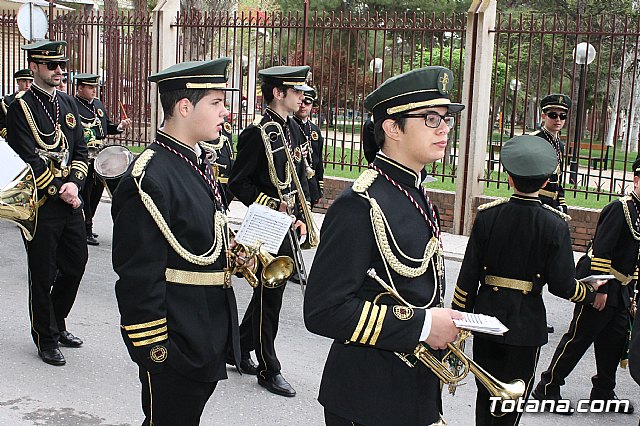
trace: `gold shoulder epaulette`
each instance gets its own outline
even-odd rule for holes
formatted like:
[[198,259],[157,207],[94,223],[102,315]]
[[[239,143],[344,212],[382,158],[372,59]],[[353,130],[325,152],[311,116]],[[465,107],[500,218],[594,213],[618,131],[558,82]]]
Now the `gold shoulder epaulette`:
[[530,135],[534,135],[534,136],[539,134],[540,132],[541,134],[541,130],[536,130],[528,134]]
[[367,169],[362,172],[360,176],[354,181],[352,188],[354,192],[359,193],[364,193],[371,185],[378,176],[378,172],[372,169]]
[[502,197],[504,198],[499,198],[491,202],[480,205],[477,209],[479,211],[487,210],[488,209],[505,203],[509,201],[509,197]]
[[558,210],[557,209],[545,204],[542,204],[543,207],[548,210],[556,214],[561,217],[561,218],[567,222],[571,220],[571,216],[562,212]]
[[135,161],[134,166],[131,173],[133,177],[139,177],[145,169],[147,165],[155,153],[156,152],[150,149],[145,149]]
[[260,117],[256,117],[253,122],[252,124],[257,127],[259,126],[262,120],[262,118]]
[[27,91],[19,91],[15,96],[14,100],[15,99],[19,99],[22,98],[22,97],[25,93]]

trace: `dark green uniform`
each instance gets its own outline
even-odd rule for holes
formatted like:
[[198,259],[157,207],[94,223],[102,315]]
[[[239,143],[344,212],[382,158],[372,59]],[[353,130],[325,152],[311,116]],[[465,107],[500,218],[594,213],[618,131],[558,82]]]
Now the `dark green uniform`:
[[[99,99],[94,99],[89,101],[76,95],[75,99],[77,103],[82,127],[85,134],[85,142],[94,139],[98,141],[103,141],[109,135],[113,135],[123,133],[118,129],[118,125],[109,119],[104,105]],[[101,198],[104,186],[102,182],[95,172],[94,163],[94,158],[89,158],[89,170],[88,177],[82,192],[82,196],[84,201],[84,210],[86,231],[88,236],[92,236],[93,230],[93,218]]]
[[[301,133],[304,135],[307,153],[306,163],[310,167],[306,174],[308,182],[311,205],[314,206],[323,195],[323,176],[324,172],[323,161],[323,139],[320,128],[308,119],[303,121],[295,115],[293,116],[294,122],[300,127]],[[312,175],[310,176],[312,170]]]
[[[30,241],[25,241],[28,257],[29,279],[29,296],[32,337],[39,351],[47,351],[58,347],[59,332],[66,330],[65,319],[72,308],[87,260],[86,236],[81,208],[75,209],[59,198],[60,187],[67,182],[73,182],[81,189],[87,175],[87,148],[83,139],[76,104],[70,96],[56,90],[51,95],[34,84],[29,90],[20,93],[10,105],[7,116],[7,142],[33,170],[39,197],[38,222],[35,237]],[[45,153],[60,157],[52,160]]]
[[628,310],[633,287],[637,280],[638,259],[640,244],[640,228],[638,224],[640,207],[640,199],[634,192],[609,204],[601,212],[596,229],[591,249],[579,261],[576,268],[578,278],[596,274],[611,274],[616,277],[598,289],[599,293],[607,294],[606,306],[601,312],[588,305],[575,307],[573,317],[568,330],[561,339],[547,370],[542,375],[535,392],[540,397],[555,398],[560,395],[560,388],[565,382],[566,377],[571,373],[588,348],[593,344],[595,349],[597,373],[592,379],[591,399],[613,399],[618,364],[623,354],[630,320]]

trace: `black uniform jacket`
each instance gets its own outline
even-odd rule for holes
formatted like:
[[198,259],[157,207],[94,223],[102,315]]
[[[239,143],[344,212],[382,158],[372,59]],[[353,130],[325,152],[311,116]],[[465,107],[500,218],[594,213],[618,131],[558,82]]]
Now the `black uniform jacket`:
[[[542,346],[548,342],[545,306],[541,295],[545,283],[554,295],[577,302],[589,303],[596,299],[591,287],[576,280],[574,263],[569,228],[560,213],[543,205],[538,199],[515,194],[509,200],[502,200],[480,207],[469,239],[453,298],[453,308],[464,311],[480,313],[497,317],[510,330],[502,336],[480,335],[484,338],[506,344],[518,346]],[[532,291],[528,292],[491,284],[506,279],[532,283]]]
[[[594,274],[611,274],[617,276],[616,280],[612,279],[598,289],[598,293],[604,293],[608,294],[606,305],[614,307],[625,308],[629,306],[632,286],[636,282],[638,275],[638,259],[640,242],[634,238],[640,238],[640,230],[638,224],[638,213],[640,209],[640,200],[634,192],[630,195],[614,201],[603,208],[599,217],[591,249],[577,264],[577,277],[583,277]],[[630,224],[625,217],[625,208],[629,214]]]
[[79,96],[74,97],[78,105],[78,110],[82,124],[82,127],[92,129],[95,133],[95,138],[99,140],[105,139],[107,135],[119,134],[123,132],[118,129],[118,124],[113,122],[109,119],[104,105],[100,99],[93,99],[91,102]]
[[632,328],[632,336],[629,353],[629,366],[630,372],[635,381],[640,385],[640,314],[636,313]]
[[7,134],[6,127],[6,117],[8,110],[9,105],[13,102],[16,94],[9,94],[0,99],[0,137],[5,138]]
[[[171,247],[143,203],[134,180],[128,171],[114,194],[112,209],[114,223],[113,246],[113,267],[119,277],[115,287],[120,312],[123,338],[132,359],[143,368],[152,372],[162,371],[166,363],[191,380],[210,382],[226,378],[225,358],[232,331],[237,333],[237,312],[233,289],[219,286],[176,284],[166,278],[166,268],[184,271],[205,272],[222,271],[226,266],[225,245],[216,261],[212,265],[201,266],[188,262]],[[152,199],[177,240],[190,254],[204,254],[211,248],[214,240],[214,213],[223,209],[215,200],[213,190],[196,170],[180,157],[154,142],[147,149],[155,152],[145,169],[142,188]],[[158,131],[157,139],[198,164],[195,151],[164,133]],[[207,160],[200,168],[211,167]]]
[[[245,129],[239,136],[237,147],[237,156],[229,178],[229,189],[242,203],[248,206],[255,202],[277,210],[280,204],[278,193],[269,176],[269,169],[263,139],[259,128],[252,124]],[[299,181],[306,199],[310,199],[304,165],[302,161],[300,145],[304,139],[297,125],[291,122],[291,118],[284,118],[268,108],[260,123],[263,125],[273,120],[282,126],[291,145],[292,156]],[[282,182],[285,178],[284,170],[287,159],[284,150],[273,153],[274,163],[278,177]],[[272,151],[282,147],[284,143],[282,135],[274,133],[274,139],[271,143]],[[284,189],[282,193],[287,193],[294,189],[293,180],[290,189]],[[266,130],[270,132],[275,131],[275,125]]]
[[324,172],[323,159],[323,139],[320,128],[309,120],[302,122],[297,116],[293,116],[293,118],[300,128],[307,142],[311,148],[311,160],[309,165],[315,172],[314,176],[310,179],[308,179],[309,191],[312,203],[314,203],[322,197],[323,193],[323,176]]
[[[320,403],[328,410],[340,416],[364,425],[429,425],[438,419],[439,380],[421,363],[411,368],[393,352],[413,353],[419,342],[425,316],[425,309],[404,310],[395,299],[383,297],[379,306],[372,303],[378,294],[384,291],[381,285],[367,276],[367,269],[374,268],[379,276],[389,283],[371,224],[369,201],[350,188],[344,191],[329,208],[322,227],[320,242],[309,277],[304,306],[305,325],[311,332],[335,339],[325,365],[319,396]],[[385,215],[397,244],[408,257],[421,259],[433,232],[424,217],[405,195],[382,176],[378,175],[368,189],[369,195],[377,201]],[[435,306],[440,302],[432,264],[425,273],[415,278],[402,277],[392,270],[392,278],[399,293],[414,306]],[[433,216],[419,187],[425,175],[421,176],[379,153],[374,163],[411,194],[424,210]],[[418,265],[405,260],[404,264],[413,267]]]
[[[7,141],[13,150],[26,162],[30,165],[34,173],[39,199],[46,195],[50,199],[57,199],[59,195],[59,190],[63,183],[68,181],[73,182],[81,189],[86,178],[88,169],[87,160],[87,147],[83,139],[82,128],[79,122],[77,107],[74,100],[68,94],[55,90],[52,95],[33,84],[29,90],[19,93],[9,107],[7,117]],[[36,152],[36,148],[54,152],[61,151],[62,141],[54,148],[45,147],[54,145],[54,127],[51,120],[56,120],[56,99],[59,106],[59,113],[57,121],[67,141],[69,156],[67,165],[57,161],[43,160]],[[29,125],[26,113],[33,118],[34,129]]]
[[[561,179],[563,168],[564,144],[560,139],[555,140],[553,135],[543,127],[531,134],[540,137],[548,141],[556,151],[558,159],[558,166],[557,173],[555,173],[549,178],[549,182],[547,184],[541,191],[540,196],[544,203],[548,204],[554,207],[558,205],[563,206],[563,210],[566,214],[566,206],[565,193]],[[552,200],[547,195],[543,195],[547,193],[556,193],[556,199]]]

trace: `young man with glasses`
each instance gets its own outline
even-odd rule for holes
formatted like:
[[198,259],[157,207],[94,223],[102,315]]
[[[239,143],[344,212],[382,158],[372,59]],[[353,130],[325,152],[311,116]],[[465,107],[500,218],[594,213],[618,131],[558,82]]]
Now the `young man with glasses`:
[[546,186],[540,189],[539,194],[540,200],[545,204],[557,209],[566,214],[568,210],[564,195],[563,182],[563,167],[564,145],[560,138],[560,132],[565,125],[569,110],[571,107],[571,99],[567,96],[563,94],[550,94],[541,99],[542,120],[543,122],[539,130],[532,133],[532,135],[538,136],[549,142],[556,152],[557,162],[557,167]]
[[[304,304],[305,325],[311,332],[334,339],[324,369],[318,401],[324,406],[326,425],[382,424],[426,425],[438,422],[441,412],[440,381],[429,368],[420,363],[411,369],[396,353],[412,354],[422,341],[434,350],[441,349],[456,338],[458,331],[452,320],[463,317],[461,313],[442,307],[445,291],[444,266],[439,217],[422,183],[427,175],[425,166],[440,160],[444,155],[453,114],[463,110],[463,105],[451,102],[449,97],[454,81],[453,73],[445,67],[425,67],[388,79],[364,99],[364,105],[373,117],[373,127],[366,127],[361,139],[369,152],[377,152],[370,166],[329,208],[323,224],[320,241],[310,274]],[[371,276],[375,273],[386,286]]]
[[84,342],[67,331],[65,320],[73,305],[88,257],[81,199],[79,195],[87,175],[87,148],[83,137],[76,104],[71,96],[57,90],[67,63],[64,53],[66,42],[44,40],[21,47],[27,51],[29,67],[35,77],[30,89],[18,94],[9,108],[7,118],[7,141],[23,160],[32,167],[38,192],[38,225],[33,239],[25,242],[28,257],[29,303],[32,336],[40,356],[45,363],[59,366],[65,364],[65,359],[58,346],[79,347]]
[[85,141],[90,146],[89,171],[82,193],[87,239],[87,245],[98,246],[99,242],[95,239],[98,235],[93,233],[93,219],[103,193],[104,185],[95,172],[94,163],[95,157],[107,136],[119,134],[131,126],[131,118],[123,119],[116,124],[109,119],[105,106],[97,96],[101,78],[96,74],[84,73],[74,75],[74,82],[77,86],[75,100],[77,104]]
[[6,116],[9,106],[15,98],[16,94],[29,89],[33,81],[33,72],[29,69],[23,69],[14,73],[14,78],[16,81],[18,87],[18,91],[16,93],[5,96],[0,100],[0,137],[6,138]]
[[[305,84],[309,70],[309,66],[275,66],[259,71],[262,92],[267,105],[262,118],[257,120],[239,135],[236,158],[229,180],[229,189],[246,207],[256,202],[278,211],[296,215],[295,226],[301,234],[306,234],[306,229],[295,189],[287,163],[287,155],[284,149],[288,149],[293,160],[295,170],[303,190],[305,199],[309,199],[308,187],[301,150],[303,138],[298,125],[288,116],[298,110],[303,100],[305,91],[311,88]],[[275,344],[285,285],[275,288],[267,288],[260,284],[254,290],[240,327],[242,360],[239,367],[244,374],[258,374],[258,384],[274,394],[289,397],[294,397],[297,393],[281,374],[281,365],[276,353]],[[293,249],[286,237],[277,255],[293,256]],[[257,367],[250,358],[251,350],[255,350],[258,361]],[[270,144],[272,152],[267,154],[265,144]],[[255,275],[260,277],[260,269]],[[264,133],[268,140],[262,139]]]

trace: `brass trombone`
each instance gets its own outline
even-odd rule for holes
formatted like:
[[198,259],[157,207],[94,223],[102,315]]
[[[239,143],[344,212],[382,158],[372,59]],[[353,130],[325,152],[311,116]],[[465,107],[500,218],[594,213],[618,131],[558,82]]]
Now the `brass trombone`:
[[[448,350],[441,360],[431,353],[428,346],[425,342],[420,342],[412,354],[395,353],[409,366],[414,368],[418,361],[425,365],[438,377],[440,381],[449,386],[449,392],[453,394],[461,381],[466,378],[469,372],[473,373],[488,391],[491,396],[500,398],[504,400],[516,400],[524,395],[526,386],[523,380],[517,379],[508,383],[501,382],[490,374],[464,353],[464,341],[472,334],[468,330],[461,330],[455,342],[447,344]],[[388,295],[404,305],[394,289],[383,281],[377,274],[374,268],[367,270],[367,275],[388,290],[377,295],[374,300],[374,304],[378,303],[381,297]],[[490,413],[495,417],[502,417],[505,413],[500,412]]]

